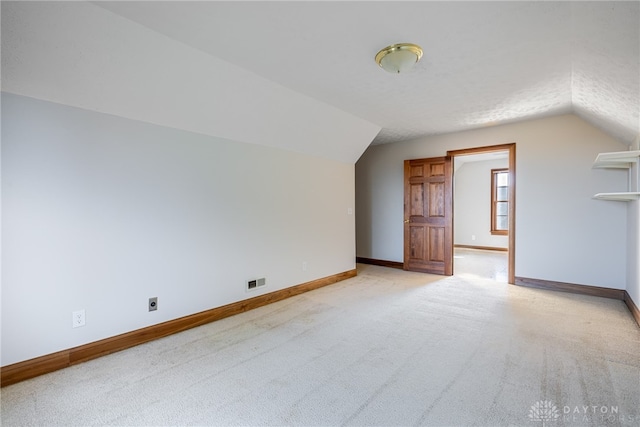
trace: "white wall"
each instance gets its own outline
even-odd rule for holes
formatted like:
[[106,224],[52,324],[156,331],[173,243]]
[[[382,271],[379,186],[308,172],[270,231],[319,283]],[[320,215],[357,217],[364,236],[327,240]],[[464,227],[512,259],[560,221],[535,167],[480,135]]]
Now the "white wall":
[[[354,202],[354,165],[263,146],[234,142],[5,93],[2,94],[2,366],[18,362],[330,275],[354,269],[355,242],[354,215],[347,214]],[[257,292],[245,292],[245,280],[266,276],[268,285]],[[71,329],[71,312],[86,309],[86,327]],[[147,312],[148,297],[159,297],[159,311]],[[309,262],[307,271],[302,270],[303,261]]]
[[[454,178],[454,244],[461,245],[481,246],[497,248],[508,248],[508,236],[491,234],[491,169],[508,168],[508,158],[503,159],[483,161],[475,161],[463,163],[459,168],[455,167]],[[453,160],[458,161],[459,157]]]
[[365,152],[356,165],[357,256],[394,261],[403,261],[403,160],[408,159],[442,156],[449,150],[488,146],[516,142],[516,276],[624,289],[626,281],[627,241],[627,205],[622,203],[593,200],[592,195],[599,192],[619,191],[627,185],[626,171],[591,169],[592,164],[598,152],[627,150],[627,146],[613,139],[574,115],[565,115],[549,118],[425,138],[396,144],[372,146]]

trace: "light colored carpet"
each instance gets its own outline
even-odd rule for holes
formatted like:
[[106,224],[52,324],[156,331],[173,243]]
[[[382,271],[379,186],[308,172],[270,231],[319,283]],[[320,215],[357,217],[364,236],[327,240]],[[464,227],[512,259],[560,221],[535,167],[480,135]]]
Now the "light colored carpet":
[[[2,426],[149,425],[390,425],[483,426],[512,425],[544,426],[640,425],[640,330],[621,301],[524,288],[482,279],[456,276],[446,278],[360,264],[358,277],[243,314],[2,389]],[[533,406],[546,400],[556,407],[532,413]]]

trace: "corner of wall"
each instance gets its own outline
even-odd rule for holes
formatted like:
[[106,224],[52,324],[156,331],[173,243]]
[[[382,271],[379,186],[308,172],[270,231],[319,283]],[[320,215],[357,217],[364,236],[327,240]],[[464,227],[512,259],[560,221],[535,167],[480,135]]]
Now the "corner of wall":
[[[627,276],[626,291],[637,307],[640,306],[640,200],[628,202],[627,213]],[[629,171],[629,191],[640,191],[640,166],[637,162]]]

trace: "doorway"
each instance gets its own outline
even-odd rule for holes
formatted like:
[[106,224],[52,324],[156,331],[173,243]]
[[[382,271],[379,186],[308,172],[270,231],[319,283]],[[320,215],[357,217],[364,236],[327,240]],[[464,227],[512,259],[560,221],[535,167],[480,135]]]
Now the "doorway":
[[507,283],[508,279],[507,269],[508,263],[508,251],[502,251],[467,248],[458,246],[454,248],[454,275],[465,278],[490,280],[501,283]]
[[[506,281],[511,284],[515,283],[515,188],[516,180],[515,143],[450,151],[446,154],[452,157],[454,187],[454,244],[454,272],[456,268],[456,261],[463,268],[477,268],[485,274],[491,273],[501,277],[499,261],[505,255],[502,251],[506,251]],[[462,174],[462,167],[468,168],[469,172],[476,173],[486,170],[486,176],[483,180],[485,191],[472,192],[476,196],[462,202],[455,192],[457,171],[460,179],[474,179]],[[497,170],[506,176],[500,177],[509,181],[507,188],[495,190],[499,183],[493,181]],[[486,264],[484,270],[481,266],[485,260]],[[488,195],[486,186],[490,192]]]

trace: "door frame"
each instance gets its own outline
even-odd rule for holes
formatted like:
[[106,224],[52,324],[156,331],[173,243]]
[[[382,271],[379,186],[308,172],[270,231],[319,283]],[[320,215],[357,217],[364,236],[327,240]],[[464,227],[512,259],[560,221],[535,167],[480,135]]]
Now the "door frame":
[[[456,156],[487,153],[499,151],[508,151],[509,169],[509,188],[508,225],[509,229],[508,240],[508,284],[515,284],[515,263],[516,207],[516,143],[508,143],[497,145],[447,151],[447,156],[451,156],[453,162]],[[455,175],[455,171],[452,173]]]

